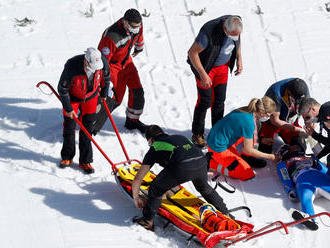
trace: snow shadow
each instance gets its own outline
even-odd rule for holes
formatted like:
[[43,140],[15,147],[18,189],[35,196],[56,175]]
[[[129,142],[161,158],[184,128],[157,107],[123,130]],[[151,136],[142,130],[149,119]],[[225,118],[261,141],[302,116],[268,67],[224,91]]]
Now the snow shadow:
[[[141,121],[143,122],[147,125],[157,125],[161,127],[164,131],[165,132],[171,135],[182,135],[188,137],[186,138],[191,138],[192,134],[190,125],[186,130],[178,130],[170,128],[165,127],[161,124],[160,123],[148,122],[144,122],[143,117],[143,115],[142,114]],[[135,133],[142,135],[144,138],[144,135],[139,132],[140,131],[134,130],[129,130],[124,127],[125,123],[126,117],[124,117],[116,116],[117,110],[115,110],[112,114],[113,119],[120,134],[123,133],[128,133],[137,132]],[[110,121],[107,120],[103,127],[100,131],[98,135],[101,135],[106,136],[110,134],[107,132],[114,132],[114,130],[110,122]],[[209,129],[206,129],[207,134],[209,131]],[[124,109],[123,112],[125,111]]]
[[30,188],[30,192],[44,196],[43,203],[49,207],[58,211],[64,215],[72,217],[72,218],[92,223],[108,223],[119,226],[129,226],[133,223],[127,220],[134,216],[139,214],[137,208],[136,210],[132,202],[127,202],[129,201],[123,194],[116,183],[108,182],[101,182],[97,183],[93,183],[86,185],[80,187],[87,193],[74,193],[61,192],[45,188]]
[[4,159],[17,160],[29,161],[33,161],[41,163],[44,161],[48,161],[53,163],[57,163],[59,159],[40,153],[38,153],[30,149],[21,146],[20,144],[13,142],[8,141],[4,139],[0,138],[0,158]]
[[[47,142],[51,143],[59,141],[62,139],[62,123],[61,108],[41,109],[37,107],[42,105],[44,101],[37,99],[8,98],[0,98],[0,127],[2,130],[13,131],[24,131],[28,137]],[[29,105],[34,107],[27,107],[24,105]]]
[[[28,104],[32,106],[45,103],[43,100],[37,99],[7,98],[0,98],[0,127],[2,130],[13,131],[24,131],[28,137],[33,138],[37,140],[44,141],[49,143],[62,142],[62,127],[63,120],[62,109],[59,105],[59,108],[43,109],[38,108],[38,106],[34,107],[27,107],[23,105]],[[128,132],[128,130],[124,128],[125,118],[112,115],[120,132]],[[107,131],[114,132],[110,122],[107,120],[103,128],[98,135],[107,135]],[[77,124],[77,130],[79,127]]]

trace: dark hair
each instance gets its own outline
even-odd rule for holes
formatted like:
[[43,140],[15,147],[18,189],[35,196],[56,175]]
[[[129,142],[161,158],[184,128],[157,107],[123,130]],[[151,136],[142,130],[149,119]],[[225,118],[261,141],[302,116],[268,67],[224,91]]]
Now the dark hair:
[[327,102],[321,105],[320,110],[319,108],[318,122],[330,121],[329,120],[328,118],[327,120],[327,116],[330,116],[330,101]]
[[287,87],[293,96],[295,100],[298,100],[303,97],[306,97],[306,95],[308,91],[308,87],[304,80],[297,78],[295,78],[288,83],[288,87]]
[[153,139],[158,136],[165,133],[164,132],[158,125],[151,125],[147,127],[145,135],[146,139],[149,140],[150,138],[154,138]]
[[142,19],[141,15],[138,10],[131,8],[133,9],[129,9],[125,12],[124,17],[125,20],[131,23],[133,22],[135,23],[139,23],[143,20]]

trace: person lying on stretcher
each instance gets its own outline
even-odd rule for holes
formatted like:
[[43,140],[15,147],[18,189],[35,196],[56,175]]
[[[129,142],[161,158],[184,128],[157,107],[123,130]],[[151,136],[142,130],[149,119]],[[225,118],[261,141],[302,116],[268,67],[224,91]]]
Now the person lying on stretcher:
[[[305,147],[302,145],[288,146],[290,145],[283,145],[278,152],[281,157],[281,161],[277,165],[277,171],[279,176],[290,199],[296,201],[300,200],[302,212],[295,210],[292,213],[292,217],[297,220],[310,216],[315,214],[313,205],[313,201],[316,196],[322,196],[330,200],[330,171],[328,171],[327,167],[314,157],[305,156]],[[301,223],[311,230],[317,230],[318,226],[314,219]]]

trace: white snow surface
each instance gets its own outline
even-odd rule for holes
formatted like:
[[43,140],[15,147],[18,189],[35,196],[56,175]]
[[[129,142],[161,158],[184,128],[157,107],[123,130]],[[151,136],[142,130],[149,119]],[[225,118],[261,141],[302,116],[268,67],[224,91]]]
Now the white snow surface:
[[[330,56],[330,13],[326,8],[327,0],[210,0],[206,1],[188,0],[55,0],[0,0],[0,77],[1,81],[0,108],[0,248],[51,248],[160,247],[199,247],[193,242],[187,243],[186,238],[170,227],[166,229],[157,226],[155,233],[149,232],[131,222],[131,217],[141,214],[119,189],[111,172],[111,166],[94,146],[94,175],[84,175],[78,168],[78,153],[75,158],[73,168],[61,169],[57,167],[62,143],[62,123],[61,104],[46,87],[42,87],[42,92],[35,87],[37,83],[44,80],[56,87],[65,62],[71,57],[82,53],[89,46],[97,47],[103,31],[121,17],[128,8],[136,8],[151,15],[143,18],[144,26],[145,50],[133,60],[138,69],[145,92],[146,105],[141,120],[162,126],[169,133],[191,136],[192,115],[197,96],[194,77],[186,61],[187,52],[202,25],[207,21],[225,14],[237,14],[242,17],[244,25],[242,39],[243,75],[229,77],[226,105],[226,113],[235,108],[246,105],[252,97],[261,97],[272,83],[288,77],[301,77],[308,83],[312,96],[322,103],[329,100],[330,86],[329,60]],[[252,209],[252,218],[248,218],[244,212],[236,212],[237,218],[255,225],[255,230],[275,221],[291,222],[288,210],[292,207],[300,209],[300,204],[289,201],[277,176],[274,164],[269,163],[267,168],[256,170],[256,178],[246,182],[230,180],[237,188],[237,193],[230,194],[218,189],[230,209],[244,204]],[[330,218],[317,219],[320,227],[318,231],[312,232],[300,226],[290,227],[288,236],[281,230],[244,243],[237,244],[236,247],[279,247],[294,248],[309,247],[318,248],[329,247],[330,235]],[[127,95],[121,106],[114,111],[113,116],[131,158],[141,160],[148,147],[144,137],[138,131],[127,131],[124,126]],[[115,163],[125,159],[110,123],[108,123],[95,139]],[[317,199],[314,203],[316,212],[330,211],[330,202],[324,199]],[[24,27],[18,26],[14,18],[20,20],[26,17],[36,21]],[[188,11],[200,12],[204,7],[206,11],[202,16],[190,16]],[[92,18],[83,14],[89,10],[91,5],[94,11]],[[209,112],[206,121],[207,133],[211,127]],[[187,182],[186,187],[195,192],[191,184]]]

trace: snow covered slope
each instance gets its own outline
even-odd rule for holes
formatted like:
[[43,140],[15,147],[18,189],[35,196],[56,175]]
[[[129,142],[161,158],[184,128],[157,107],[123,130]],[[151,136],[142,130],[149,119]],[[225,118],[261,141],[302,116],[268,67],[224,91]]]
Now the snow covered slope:
[[[161,125],[170,133],[180,133],[190,137],[192,115],[197,95],[194,78],[186,62],[187,52],[200,28],[206,21],[225,14],[239,14],[243,20],[242,49],[244,70],[242,76],[229,78],[226,106],[226,113],[235,108],[247,104],[252,97],[261,97],[272,82],[289,77],[300,77],[306,80],[311,90],[311,94],[322,103],[329,100],[330,86],[329,60],[330,56],[330,12],[326,8],[327,0],[253,0],[211,0],[207,1],[187,0],[80,0],[0,0],[0,7],[0,182],[0,248],[23,248],[133,247],[187,247],[186,239],[170,228],[165,230],[157,228],[155,233],[150,233],[131,223],[130,218],[140,213],[125,197],[116,185],[107,161],[94,148],[94,160],[95,174],[85,175],[79,170],[76,155],[74,167],[63,170],[57,167],[62,143],[62,120],[60,103],[45,87],[41,93],[35,86],[39,81],[46,80],[56,87],[65,62],[68,58],[81,53],[89,46],[97,46],[104,29],[121,17],[128,8],[136,8],[151,15],[144,18],[145,51],[134,59],[145,89],[146,103],[142,121]],[[292,220],[288,213],[290,207],[300,208],[299,204],[290,203],[271,163],[267,168],[257,170],[257,178],[247,182],[229,180],[239,188],[236,193],[230,195],[218,189],[230,208],[245,204],[251,208],[253,217],[249,219],[243,212],[236,215],[241,219],[255,224],[256,229],[277,220],[288,222]],[[327,248],[330,240],[329,229],[321,223],[318,232],[311,232],[299,227],[289,228],[290,236],[279,231],[236,247],[285,247],[289,248],[308,247]],[[126,100],[113,114],[130,157],[141,160],[148,147],[143,137],[137,132],[129,132],[124,127]],[[124,157],[112,128],[108,123],[96,139],[114,162],[124,161]],[[330,202],[323,199],[315,200],[316,211],[330,211]],[[206,12],[200,16],[191,16],[188,11],[198,12],[205,8]],[[32,21],[27,26],[21,26],[25,17]],[[210,129],[210,116],[207,116],[207,128]],[[330,220],[324,217],[324,222],[330,225]]]

